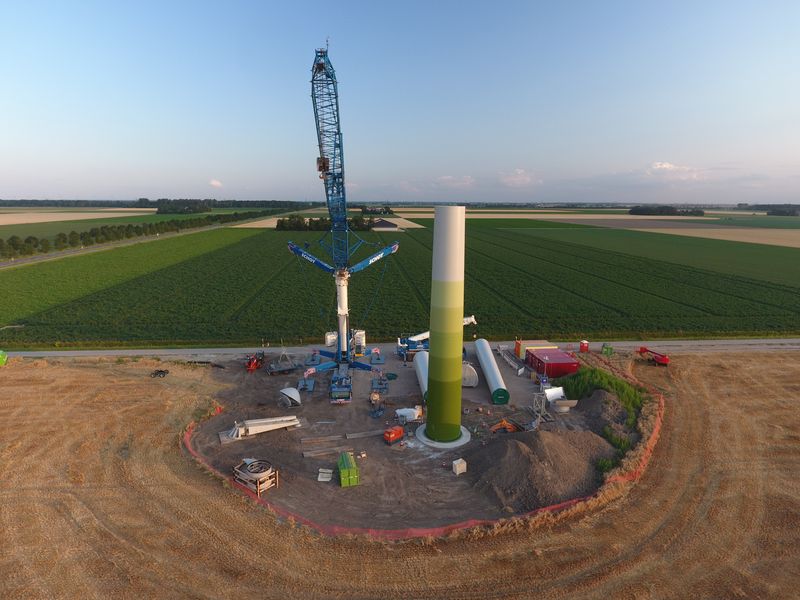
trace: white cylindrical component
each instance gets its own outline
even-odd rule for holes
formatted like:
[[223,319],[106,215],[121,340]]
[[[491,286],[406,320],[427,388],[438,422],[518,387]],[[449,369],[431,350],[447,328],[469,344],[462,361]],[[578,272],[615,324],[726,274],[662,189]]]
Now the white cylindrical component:
[[497,404],[506,404],[509,399],[509,394],[491,349],[489,342],[482,338],[475,341],[475,349],[482,370],[486,379],[491,395],[492,403]]
[[421,351],[416,353],[413,361],[414,367],[423,398],[425,401],[427,397],[428,379],[429,353],[425,351]]
[[467,362],[462,362],[462,387],[477,387],[479,383],[478,375],[475,369],[471,364]]
[[335,277],[337,296],[338,334],[337,346],[338,354],[337,359],[340,361],[349,357],[349,316],[348,293],[348,286],[349,272],[343,269],[336,272]]
[[[465,232],[465,206],[436,206],[435,211],[435,227],[440,228],[434,236],[433,245],[432,281],[464,281],[464,264],[465,256],[464,252],[455,251],[455,248],[464,248]],[[463,324],[463,312],[457,317]]]

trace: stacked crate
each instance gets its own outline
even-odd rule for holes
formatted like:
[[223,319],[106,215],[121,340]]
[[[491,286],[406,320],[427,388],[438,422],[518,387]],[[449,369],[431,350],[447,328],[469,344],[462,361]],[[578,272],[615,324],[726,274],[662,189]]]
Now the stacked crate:
[[338,462],[338,468],[341,487],[350,487],[358,485],[360,482],[359,470],[357,466],[352,452],[342,452],[339,457]]

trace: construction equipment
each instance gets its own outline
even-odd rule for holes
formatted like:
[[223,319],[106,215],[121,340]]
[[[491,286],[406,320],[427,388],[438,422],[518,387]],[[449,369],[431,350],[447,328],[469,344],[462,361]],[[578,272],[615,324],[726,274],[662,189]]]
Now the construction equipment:
[[6,352],[1,350],[0,351],[0,366],[3,366],[7,364],[8,356]]
[[398,442],[402,440],[405,436],[405,429],[401,426],[395,426],[385,430],[383,434],[383,439],[387,445],[393,445]]
[[658,366],[668,366],[670,362],[670,358],[666,355],[652,350],[643,346],[639,348],[638,353],[642,356],[648,359]]
[[[288,248],[291,252],[333,276],[335,280],[338,324],[337,329],[336,352],[319,352],[335,360],[318,366],[317,370],[321,371],[339,367],[339,376],[344,377],[346,369],[355,366],[354,356],[364,349],[366,339],[363,330],[353,331],[350,327],[348,296],[349,277],[399,250],[399,242],[394,242],[354,265],[350,265],[350,259],[365,242],[350,230],[347,218],[342,137],[340,122],[337,79],[326,48],[317,49],[312,67],[312,99],[315,116],[319,153],[316,163],[320,178],[324,184],[327,206],[331,218],[330,243],[319,242],[332,258],[332,265],[318,258],[292,242],[288,241]],[[351,233],[356,240],[351,244]],[[326,334],[326,344],[329,338]]]
[[510,419],[504,418],[490,428],[491,433],[495,433],[499,431],[504,431],[509,433],[520,432],[525,429]]
[[169,374],[169,370],[158,369],[151,372],[150,375],[151,378],[162,378],[166,377],[167,374]]
[[265,460],[261,460],[252,458],[245,458],[233,469],[234,475],[234,481],[256,493],[259,498],[263,492],[273,487],[279,487],[279,472],[272,464]]
[[[429,345],[430,331],[426,331],[415,335],[403,335],[397,339],[396,352],[401,360],[406,361],[413,361],[415,355],[419,352],[429,350]],[[478,325],[474,315],[463,318],[463,325]]]
[[263,367],[265,360],[265,356],[264,352],[260,351],[247,357],[245,366],[248,373],[251,373]]
[[279,356],[275,361],[271,361],[267,367],[267,373],[271,376],[290,373],[301,367],[301,365],[297,364],[287,352],[285,348],[284,348]]
[[352,398],[352,379],[348,374],[343,375],[339,373],[335,373],[332,377],[331,383],[329,389],[329,398],[331,404],[346,404],[351,402]]
[[395,415],[398,421],[402,424],[410,422],[421,422],[423,417],[423,408],[421,405],[417,405],[412,408],[400,408],[395,410]]
[[551,387],[544,390],[544,393],[551,410],[556,413],[566,413],[577,405],[578,400],[570,400],[566,398],[563,387]]

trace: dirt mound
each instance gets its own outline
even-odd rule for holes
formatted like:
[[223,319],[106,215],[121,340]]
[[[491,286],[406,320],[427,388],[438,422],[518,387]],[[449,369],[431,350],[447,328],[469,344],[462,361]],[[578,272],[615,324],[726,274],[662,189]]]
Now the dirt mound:
[[505,434],[490,441],[487,446],[475,448],[465,456],[476,488],[494,498],[509,512],[524,512],[590,493],[595,490],[600,481],[595,465],[597,459],[613,457],[614,449],[607,441],[591,431],[539,431],[531,433]]
[[582,398],[573,410],[578,413],[583,415],[590,430],[601,435],[603,430],[607,424],[615,430],[624,428],[627,417],[627,411],[618,400],[616,395],[605,390],[597,389],[590,396]]

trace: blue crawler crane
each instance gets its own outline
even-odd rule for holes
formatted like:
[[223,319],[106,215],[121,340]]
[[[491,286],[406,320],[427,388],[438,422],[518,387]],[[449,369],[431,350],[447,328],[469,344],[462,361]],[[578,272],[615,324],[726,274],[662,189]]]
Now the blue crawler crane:
[[[337,304],[337,347],[335,353],[320,351],[321,355],[334,359],[314,367],[308,371],[317,372],[338,368],[333,377],[331,392],[331,400],[335,394],[339,402],[345,399],[345,390],[350,388],[349,368],[372,369],[369,365],[355,361],[351,340],[353,334],[349,322],[348,285],[350,276],[364,269],[398,250],[399,243],[395,242],[354,265],[350,265],[350,259],[364,242],[350,230],[347,217],[342,135],[340,125],[337,82],[335,72],[329,58],[327,48],[316,49],[312,71],[312,98],[315,116],[319,153],[316,163],[319,176],[324,182],[327,206],[331,218],[330,243],[320,242],[330,255],[332,264],[322,260],[290,241],[287,246],[291,252],[333,276],[335,281]],[[351,233],[355,240],[351,243]]]

